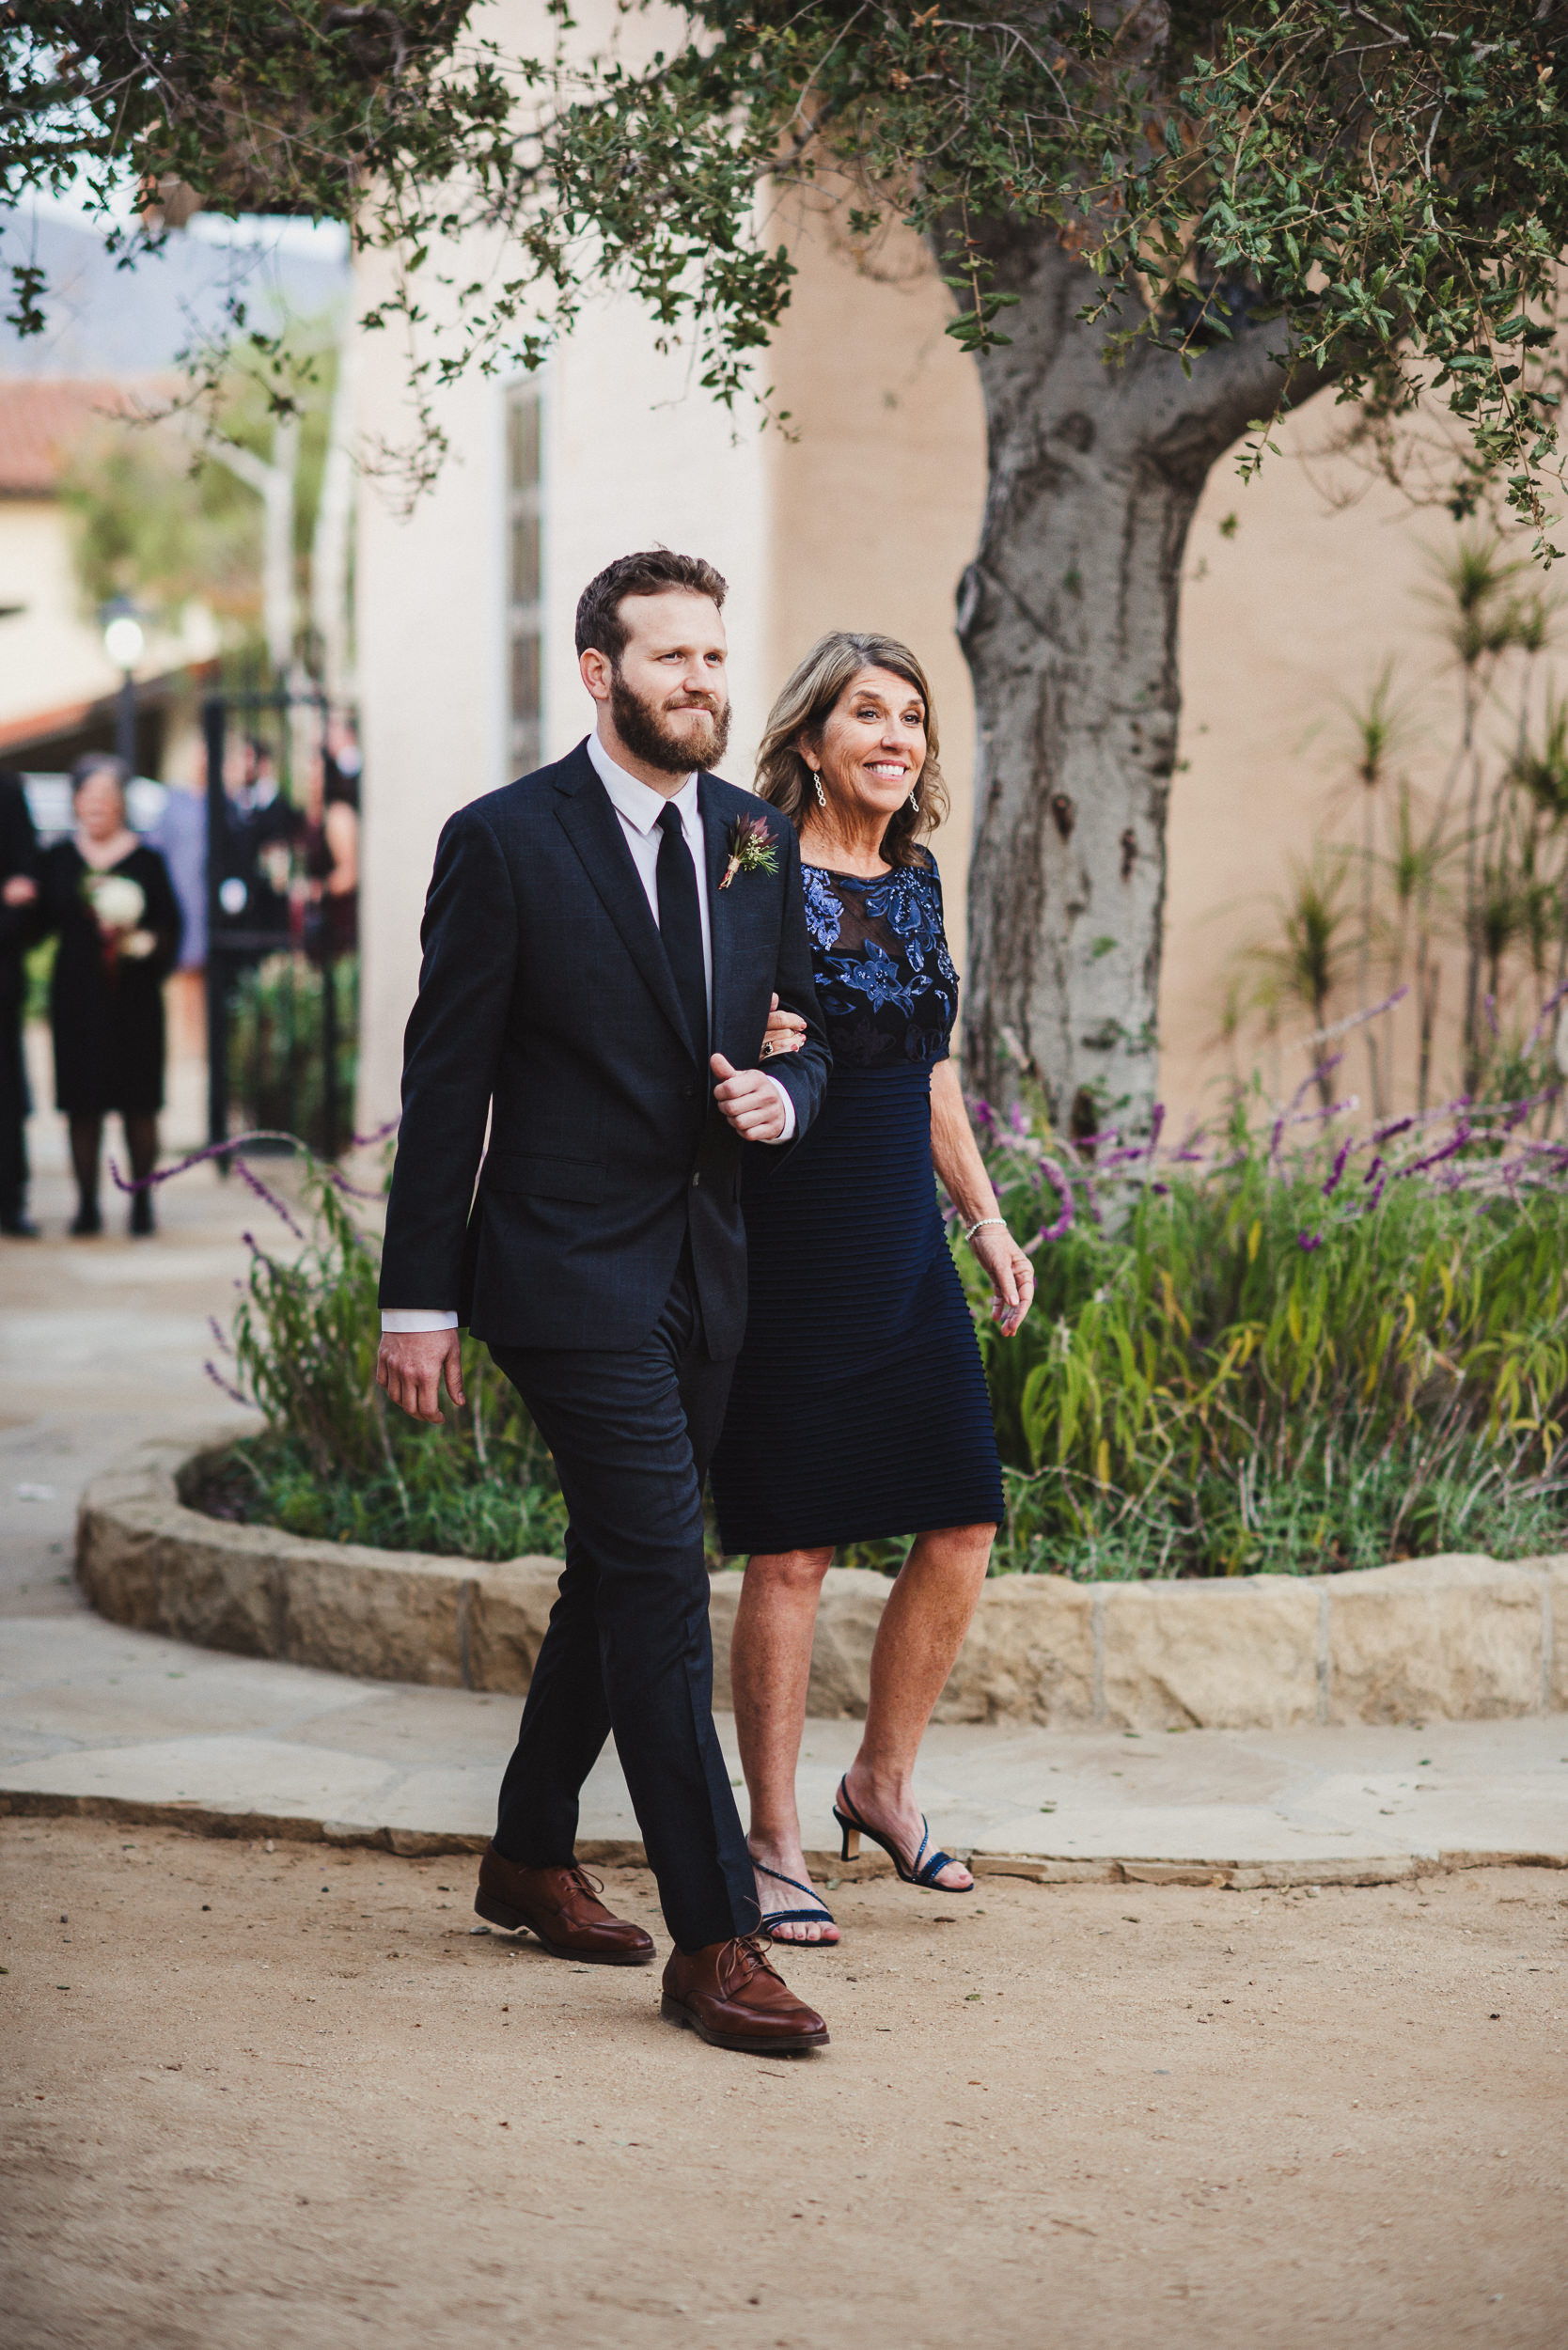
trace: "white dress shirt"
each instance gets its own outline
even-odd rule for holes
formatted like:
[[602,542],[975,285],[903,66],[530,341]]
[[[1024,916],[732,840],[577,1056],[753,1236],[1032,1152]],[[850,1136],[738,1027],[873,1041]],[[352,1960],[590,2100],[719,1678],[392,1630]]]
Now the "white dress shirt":
[[[613,805],[656,924],[658,917],[657,862],[663,838],[658,822],[666,804],[676,807],[696,870],[706,991],[711,1023],[713,1008],[713,949],[705,839],[698,803],[698,772],[693,770],[674,795],[661,794],[612,760],[595,731],[587,738],[586,750]],[[381,1325],[384,1333],[420,1332],[457,1327],[456,1312],[433,1309],[383,1308]],[[785,1124],[776,1142],[790,1141],[795,1131],[795,1107],[787,1089],[770,1074],[767,1080],[780,1096]]]

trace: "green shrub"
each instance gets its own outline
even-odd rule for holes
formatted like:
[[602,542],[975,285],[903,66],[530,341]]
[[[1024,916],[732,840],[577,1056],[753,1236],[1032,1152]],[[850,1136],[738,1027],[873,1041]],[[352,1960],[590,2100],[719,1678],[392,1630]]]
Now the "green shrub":
[[[956,1246],[980,1334],[1004,1465],[1008,1510],[995,1567],[1099,1578],[1326,1570],[1455,1548],[1514,1556],[1565,1545],[1568,1339],[1563,1311],[1568,1244],[1567,1148],[1530,1134],[1541,1115],[1529,1104],[1487,1116],[1469,1108],[1384,1127],[1363,1140],[1290,1140],[1294,1124],[1234,1120],[1215,1141],[1168,1152],[1101,1143],[1094,1161],[1057,1165],[1040,1128],[977,1110],[988,1161],[1014,1233],[1030,1242],[1040,1282],[1033,1314],[1014,1340],[996,1336],[975,1260]],[[254,1246],[250,1279],[232,1333],[238,1389],[265,1412],[268,1433],[237,1448],[206,1486],[209,1505],[320,1536],[494,1559],[560,1548],[565,1511],[545,1446],[485,1349],[464,1342],[465,1408],[440,1430],[416,1428],[375,1388],[377,1255],[336,1175],[316,1168],[305,1184],[311,1228],[296,1256]],[[857,1544],[846,1562],[895,1571],[903,1543]],[[242,1165],[246,1180],[289,1220],[290,1213]]]
[[1239,1114],[1216,1144],[1174,1153],[1110,1149],[1104,1169],[1058,1167],[1027,1120],[1002,1127],[980,1106],[992,1172],[1015,1233],[1038,1233],[1046,1212],[1059,1235],[1035,1245],[1037,1302],[1018,1339],[999,1339],[982,1313],[985,1284],[966,1259],[1006,1474],[1009,1518],[999,1547],[1005,1565],[1096,1576],[1321,1571],[1457,1547],[1515,1555],[1563,1542],[1568,1345],[1563,1318],[1568,1215],[1561,1147],[1529,1136],[1517,1107],[1488,1118],[1461,1104],[1437,1120],[1395,1121],[1362,1140],[1288,1143],[1287,1121],[1250,1125]]
[[[327,1148],[326,1125],[323,976],[321,965],[300,952],[273,955],[237,973],[229,1002],[229,1074],[239,1118],[244,1127],[296,1136],[317,1152]],[[341,1122],[351,1114],[356,1078],[358,1022],[358,957],[352,954],[337,958],[332,968],[337,1026],[336,1071],[337,1116]],[[342,1124],[333,1141],[341,1148]]]
[[348,1189],[334,1173],[310,1164],[303,1192],[309,1231],[299,1225],[287,1204],[239,1160],[239,1171],[305,1245],[296,1255],[267,1248],[253,1239],[249,1279],[232,1326],[233,1379],[210,1364],[214,1379],[264,1412],[268,1430],[207,1467],[193,1500],[225,1513],[275,1524],[301,1535],[498,1560],[531,1552],[559,1555],[566,1511],[547,1449],[516,1394],[481,1346],[463,1340],[464,1410],[447,1404],[445,1427],[420,1427],[386,1402],[373,1378],[379,1337],[379,1253],[351,1210]]

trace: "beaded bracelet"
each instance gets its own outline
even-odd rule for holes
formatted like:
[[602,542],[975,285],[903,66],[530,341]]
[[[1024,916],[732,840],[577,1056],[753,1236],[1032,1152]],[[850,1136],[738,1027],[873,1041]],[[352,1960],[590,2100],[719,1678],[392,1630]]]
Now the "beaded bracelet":
[[999,1216],[980,1218],[968,1228],[965,1233],[965,1243],[972,1243],[974,1235],[978,1230],[988,1226],[1005,1226],[1006,1219]]

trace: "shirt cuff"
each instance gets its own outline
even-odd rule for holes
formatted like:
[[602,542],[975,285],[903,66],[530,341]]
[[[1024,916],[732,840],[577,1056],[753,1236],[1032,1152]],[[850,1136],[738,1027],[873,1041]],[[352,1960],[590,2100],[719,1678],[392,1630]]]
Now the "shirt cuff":
[[775,1146],[790,1141],[795,1136],[796,1120],[794,1104],[789,1091],[776,1076],[764,1072],[768,1083],[773,1086],[782,1104],[784,1116],[783,1131],[776,1136],[770,1138]]
[[384,1334],[410,1334],[455,1329],[459,1327],[456,1312],[432,1309],[401,1309],[383,1308],[381,1314],[381,1329]]

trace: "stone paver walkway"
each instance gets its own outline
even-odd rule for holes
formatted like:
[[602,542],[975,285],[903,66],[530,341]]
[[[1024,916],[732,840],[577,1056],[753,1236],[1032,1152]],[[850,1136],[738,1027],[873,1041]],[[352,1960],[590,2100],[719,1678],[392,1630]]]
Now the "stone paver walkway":
[[[375,1684],[209,1653],[108,1625],[87,1611],[71,1576],[71,1528],[82,1485],[139,1436],[212,1427],[227,1407],[203,1372],[210,1314],[226,1315],[245,1262],[243,1231],[271,1221],[240,1183],[202,1170],[165,1189],[156,1240],[72,1243],[60,1236],[70,1202],[57,1135],[40,1118],[35,1205],[52,1238],[0,1247],[0,1802],[41,1809],[103,1801],[231,1828],[247,1820],[394,1840],[410,1850],[483,1838],[518,1711],[516,1699]],[[956,1725],[933,1729],[924,1748],[921,1794],[942,1841],[1059,1875],[1111,1867],[1311,1879],[1404,1874],[1445,1858],[1543,1858],[1568,1867],[1568,1716],[1289,1732],[1073,1733]],[[808,1723],[800,1782],[808,1845],[828,1852],[831,1791],[858,1737],[854,1722]],[[614,1757],[605,1756],[586,1791],[584,1838],[605,1856],[635,1847],[635,1825]]]
[[[1247,1883],[1397,1878],[1434,1865],[1534,1859],[1568,1866],[1568,1718],[1545,1716],[1499,1722],[1269,1732],[1079,1733],[975,1726],[933,1727],[923,1752],[920,1793],[941,1841],[1049,1877],[1107,1873],[1116,1862],[1156,1876],[1187,1872]],[[102,1804],[220,1828],[384,1840],[405,1851],[448,1849],[486,1836],[519,1705],[511,1697],[358,1681],[267,1661],[224,1656],[82,1616],[6,1622],[0,1646],[0,1803],[49,1810]],[[827,1860],[832,1791],[859,1737],[855,1722],[809,1721],[799,1779],[807,1840]],[[587,1786],[581,1832],[586,1856],[640,1856],[635,1823],[614,1754],[606,1752]],[[719,1723],[737,1782],[732,1721]]]

